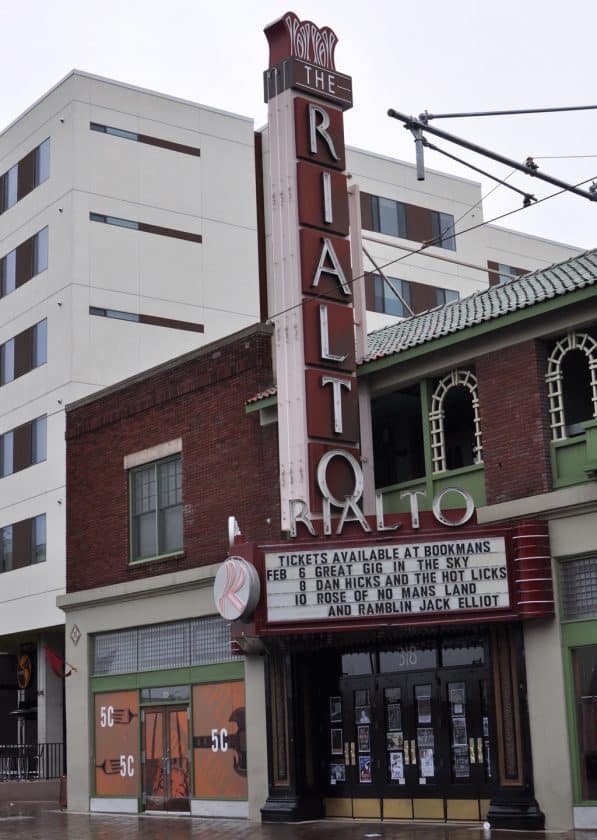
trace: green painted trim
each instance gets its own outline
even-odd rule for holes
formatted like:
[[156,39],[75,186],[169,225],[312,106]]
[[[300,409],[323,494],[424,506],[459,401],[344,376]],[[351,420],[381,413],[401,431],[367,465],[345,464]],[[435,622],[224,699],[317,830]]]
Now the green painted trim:
[[230,662],[176,669],[107,676],[90,677],[90,687],[92,694],[105,691],[130,690],[134,689],[166,687],[175,685],[198,684],[216,682],[236,681],[244,679],[244,661]]
[[[576,702],[573,667],[572,662],[572,651],[577,648],[597,644],[597,618],[574,620],[561,623],[564,687],[566,706],[566,712],[573,793],[573,805],[580,807],[594,805],[594,800],[582,800],[582,786],[580,766],[580,757],[578,741],[578,723],[576,717]],[[559,592],[561,590],[561,562],[558,569],[560,580]]]
[[277,406],[277,394],[252,403],[245,405],[245,413],[248,414],[256,412],[262,409],[269,408],[267,407]]
[[533,318],[542,316],[549,312],[584,301],[597,295],[597,286],[592,286],[536,303],[514,312],[503,314],[482,323],[469,326],[449,335],[431,339],[420,345],[389,356],[362,364],[357,370],[357,376],[363,376],[368,375],[385,368],[407,362],[411,360],[496,331]]

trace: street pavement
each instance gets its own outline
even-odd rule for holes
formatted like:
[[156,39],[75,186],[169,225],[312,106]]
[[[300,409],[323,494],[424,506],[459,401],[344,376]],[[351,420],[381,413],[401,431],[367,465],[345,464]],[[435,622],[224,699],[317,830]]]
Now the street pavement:
[[376,823],[345,821],[323,821],[295,824],[274,824],[262,825],[241,820],[199,819],[186,816],[81,814],[60,811],[51,803],[1,803],[0,808],[0,840],[98,840],[183,840],[200,837],[204,840],[597,840],[597,831],[573,832],[541,832],[485,831],[477,826],[436,824]]

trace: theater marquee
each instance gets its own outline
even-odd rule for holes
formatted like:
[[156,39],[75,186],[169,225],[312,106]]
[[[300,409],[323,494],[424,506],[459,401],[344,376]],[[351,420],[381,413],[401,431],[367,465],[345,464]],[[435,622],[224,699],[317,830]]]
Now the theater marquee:
[[398,616],[506,608],[511,606],[509,591],[505,541],[503,537],[473,539],[468,537],[454,540],[397,544],[323,548],[265,553],[265,568],[268,622],[292,622],[384,616]]

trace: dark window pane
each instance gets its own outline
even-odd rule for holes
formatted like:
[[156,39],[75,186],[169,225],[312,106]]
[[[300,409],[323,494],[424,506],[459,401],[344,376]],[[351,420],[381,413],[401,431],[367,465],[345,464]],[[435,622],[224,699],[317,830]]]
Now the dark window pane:
[[47,269],[48,265],[48,227],[44,227],[35,237],[34,258],[34,274],[37,274]]
[[15,339],[9,339],[5,344],[0,347],[0,385],[6,384],[12,381],[15,376]]
[[583,800],[597,800],[597,645],[589,645],[572,650],[573,664],[573,670],[575,678],[575,690],[579,761]]
[[16,286],[16,249],[7,254],[2,261],[1,274],[1,284],[2,282],[1,296],[5,296],[15,290]]
[[156,527],[155,514],[149,513],[135,517],[134,524],[135,550],[134,555],[136,559],[142,559],[157,556]]
[[8,525],[0,529],[0,571],[5,572],[11,570],[13,566],[13,530],[12,525]]
[[45,319],[36,325],[35,326],[34,335],[33,358],[33,367],[39,366],[47,362],[47,320]]
[[170,553],[179,549],[182,547],[182,505],[177,505],[160,511],[159,523],[160,547],[160,554]]
[[457,666],[466,666],[483,664],[485,660],[485,651],[483,645],[466,643],[444,642],[442,645],[442,664],[444,667]]
[[371,406],[372,414],[375,484],[377,488],[384,487],[422,477],[425,473],[422,418],[419,385],[373,399]]
[[355,653],[342,655],[342,674],[345,676],[366,675],[374,673],[375,667],[375,655],[372,651],[371,653]]
[[475,426],[471,392],[465,386],[455,386],[450,388],[444,399],[444,428],[447,469],[456,469],[475,464]]
[[593,410],[591,376],[587,355],[581,350],[575,349],[567,352],[562,360],[563,398],[567,438],[585,432],[582,423],[593,419]]
[[396,206],[396,202],[392,200],[379,197],[379,204],[380,231],[385,234],[395,236],[399,236],[398,218]]
[[8,431],[0,437],[0,476],[4,477],[13,473],[14,469],[14,436],[13,431]]
[[5,175],[4,182],[4,210],[8,209],[14,205],[18,199],[18,164],[9,169]]
[[35,183],[36,186],[44,182],[49,177],[50,157],[50,141],[48,137],[37,149],[36,152],[36,160]]
[[42,514],[33,519],[33,552],[32,563],[40,563],[46,561],[46,515]]
[[32,463],[35,464],[46,460],[47,454],[47,420],[46,416],[42,416],[33,421],[32,428]]

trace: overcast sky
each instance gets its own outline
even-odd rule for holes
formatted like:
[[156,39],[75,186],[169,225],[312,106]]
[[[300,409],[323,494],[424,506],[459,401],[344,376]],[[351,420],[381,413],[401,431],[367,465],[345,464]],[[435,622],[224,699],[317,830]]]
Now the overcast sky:
[[[100,3],[83,0],[0,0],[0,76],[3,81],[0,102],[0,129],[4,127],[74,67],[86,71],[252,117],[258,127],[266,121],[266,110],[262,100],[262,73],[269,57],[263,27],[289,10],[318,24],[331,26],[337,33],[336,68],[353,76],[355,108],[345,116],[346,142],[355,146],[414,162],[414,147],[409,133],[386,113],[389,107],[409,114],[544,107],[597,104],[594,37],[597,30],[596,0],[464,0],[448,3],[443,0],[370,0],[367,4],[353,0],[301,0],[291,5],[265,0],[253,4],[237,0],[104,0]],[[432,124],[522,162],[530,154],[544,171],[572,184],[597,176],[597,110],[565,114],[439,120]],[[596,247],[597,202],[563,194],[497,223],[543,237],[588,248]],[[521,206],[519,197],[500,186],[485,202],[486,220]],[[426,152],[429,167],[481,180],[486,194],[494,184],[435,153]],[[437,139],[440,146],[502,177],[512,171]],[[508,181],[541,198],[557,191],[549,185],[516,174]]]

